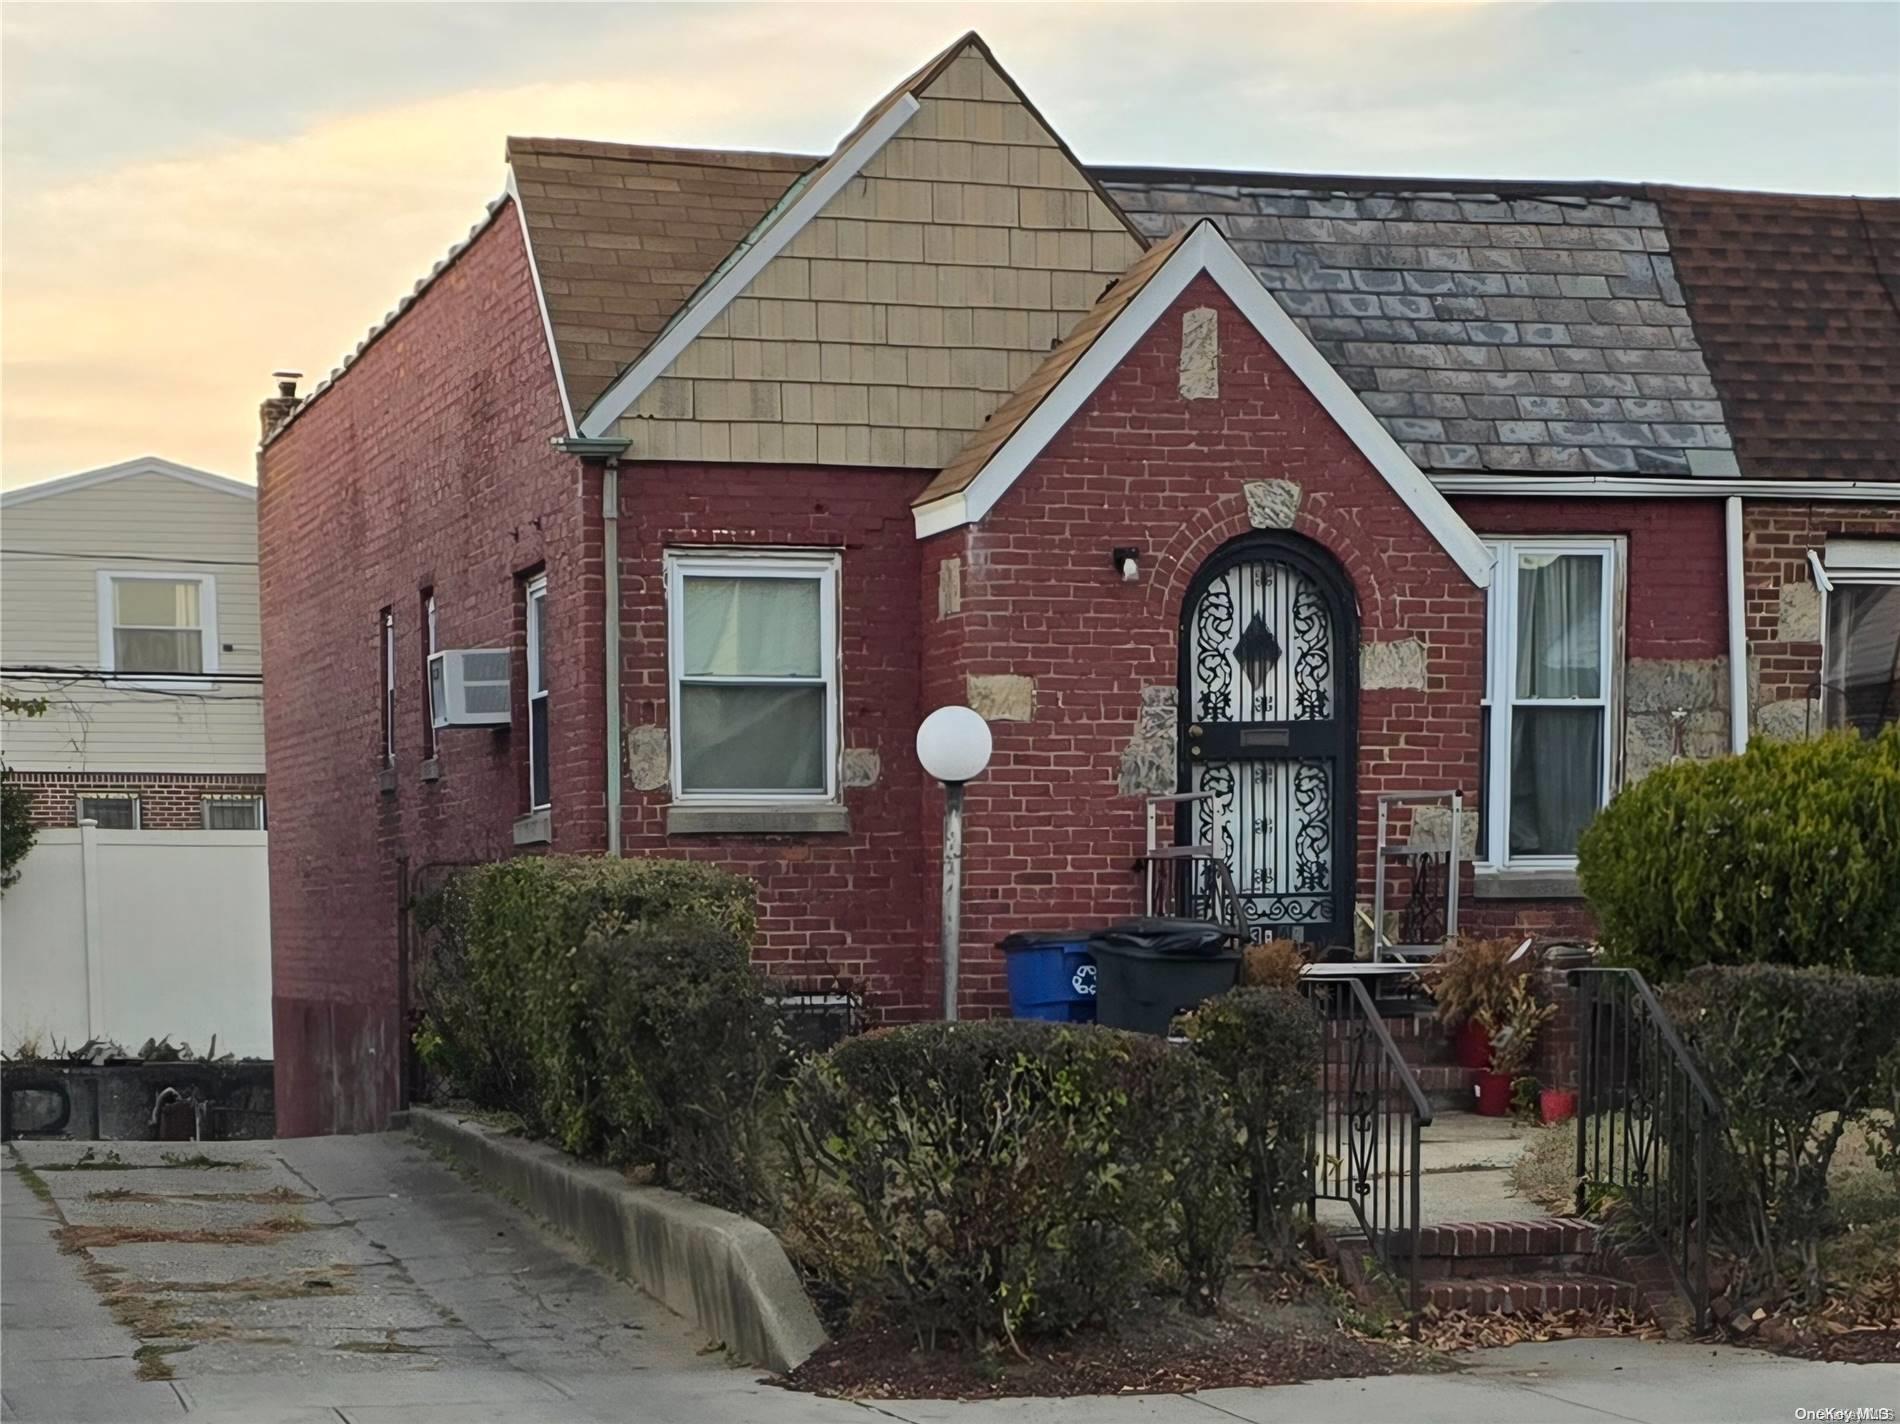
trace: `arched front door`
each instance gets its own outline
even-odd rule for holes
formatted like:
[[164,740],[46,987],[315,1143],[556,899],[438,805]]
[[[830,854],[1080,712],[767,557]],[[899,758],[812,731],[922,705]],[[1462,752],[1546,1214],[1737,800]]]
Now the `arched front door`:
[[1236,541],[1215,554],[1197,575],[1186,599],[1180,627],[1179,683],[1181,784],[1212,799],[1187,806],[1177,818],[1177,840],[1217,846],[1226,860],[1257,939],[1289,936],[1325,944],[1352,942],[1357,626],[1349,584],[1329,554],[1298,536],[1262,534]]

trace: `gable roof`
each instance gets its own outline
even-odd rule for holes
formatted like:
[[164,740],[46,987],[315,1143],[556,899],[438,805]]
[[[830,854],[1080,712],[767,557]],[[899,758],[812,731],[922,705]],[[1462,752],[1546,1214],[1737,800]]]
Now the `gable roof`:
[[1212,221],[1202,220],[1169,244],[1146,253],[1051,354],[1027,384],[991,420],[1000,430],[977,432],[970,444],[914,501],[915,524],[920,538],[981,519],[1197,276],[1206,273],[1268,343],[1476,587],[1489,584],[1491,559],[1480,541],[1264,288]]
[[157,475],[216,492],[256,501],[256,486],[150,455],[0,492],[0,507],[14,507],[50,497],[144,475]]
[[1743,471],[1760,478],[1900,480],[1900,202],[1840,197],[1807,197],[1660,187],[1655,189],[1691,316],[1726,406]]
[[921,107],[919,98],[960,57],[973,50],[990,66],[1137,242],[1145,246],[1148,240],[1041,117],[978,35],[972,32],[962,36],[873,105],[828,158],[795,180],[671,317],[657,338],[590,404],[575,424],[581,437],[605,436],[642,393],[669,369],[687,347],[832,200],[900,132]]
[[639,358],[762,218],[819,159],[808,155],[652,147],[562,139],[510,137],[505,150],[565,392],[575,412],[585,412],[627,366]]
[[1252,270],[1420,468],[1432,471],[1729,476],[1737,473],[1725,416],[1679,284],[1659,207],[1642,186],[1600,183],[1542,184],[1105,168],[1096,173],[1147,230],[1158,233],[1205,216],[1221,226]]

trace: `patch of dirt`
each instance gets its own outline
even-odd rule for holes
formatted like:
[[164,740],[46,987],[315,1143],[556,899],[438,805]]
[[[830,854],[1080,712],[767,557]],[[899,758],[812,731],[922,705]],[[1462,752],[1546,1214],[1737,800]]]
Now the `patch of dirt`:
[[331,1348],[337,1351],[362,1354],[387,1355],[408,1355],[426,1353],[419,1347],[394,1340],[394,1332],[389,1332],[385,1339],[378,1341],[344,1341]]
[[180,1201],[215,1202],[240,1202],[260,1204],[303,1205],[312,1203],[316,1198],[280,1186],[253,1192],[208,1192],[162,1193],[126,1188],[111,1188],[87,1192],[88,1201],[152,1204]]
[[886,1328],[850,1330],[825,1345],[797,1369],[773,1381],[793,1390],[843,1398],[932,1398],[947,1399],[1178,1392],[1441,1369],[1439,1358],[1401,1339],[1384,1339],[1352,1327],[1354,1307],[1335,1299],[1323,1282],[1300,1283],[1284,1274],[1235,1281],[1218,1315],[1190,1317],[1172,1300],[1157,1297],[1115,1328],[1087,1329],[1065,1339],[1025,1342],[1024,1359],[1006,1352],[981,1353],[959,1348],[919,1349],[913,1331]]
[[209,1245],[268,1245],[287,1235],[315,1229],[301,1216],[286,1214],[240,1227],[218,1228],[175,1228],[154,1226],[75,1224],[64,1226],[52,1234],[62,1250],[70,1253],[127,1244],[167,1243]]
[[1842,1333],[1800,1337],[1784,1345],[1772,1347],[1778,1353],[1809,1359],[1851,1363],[1900,1363],[1900,1328],[1865,1328],[1846,1331]]
[[110,1149],[101,1152],[89,1149],[71,1163],[41,1163],[36,1170],[45,1172],[162,1170],[175,1169],[249,1171],[262,1169],[264,1164],[254,1161],[217,1159],[203,1153],[162,1153],[159,1163],[126,1161],[118,1152]]
[[139,1347],[134,1353],[134,1358],[137,1363],[135,1377],[142,1381],[166,1381],[175,1378],[175,1373],[166,1356],[194,1348],[189,1344],[157,1345],[149,1344]]

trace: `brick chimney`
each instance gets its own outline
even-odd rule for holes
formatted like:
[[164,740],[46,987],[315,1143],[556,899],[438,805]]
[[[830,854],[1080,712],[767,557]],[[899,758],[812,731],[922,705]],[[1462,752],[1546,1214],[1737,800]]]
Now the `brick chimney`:
[[259,412],[262,440],[268,440],[278,427],[294,413],[301,404],[296,388],[302,372],[281,370],[271,373],[277,385],[278,394],[261,402]]

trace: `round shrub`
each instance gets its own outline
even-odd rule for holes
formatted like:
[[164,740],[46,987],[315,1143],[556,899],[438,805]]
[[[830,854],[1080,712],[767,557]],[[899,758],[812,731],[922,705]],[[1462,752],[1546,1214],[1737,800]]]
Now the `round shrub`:
[[1580,881],[1598,916],[1603,944],[1613,958],[1659,981],[1676,980],[1700,964],[1769,963],[1900,975],[1900,727],[1869,741],[1845,733],[1794,745],[1755,740],[1743,756],[1663,767],[1619,794],[1585,831],[1579,846]]
[[784,1206],[784,1233],[800,1265],[866,1315],[913,1328],[922,1344],[951,1333],[978,1348],[1111,1318],[1138,1292],[1164,1279],[1182,1288],[1191,1306],[1208,1308],[1217,1296],[1239,1228],[1238,1133],[1219,1080],[1200,1059],[1153,1037],[1094,1027],[998,1021],[914,1026],[866,1034],[803,1066],[786,1114],[792,1181]]
[[1309,1196],[1312,1130],[1319,1114],[1323,1024],[1316,1009],[1297,992],[1279,988],[1245,987],[1209,999],[1180,1022],[1195,1054],[1225,1082],[1236,1119],[1244,1131],[1254,1233],[1264,1248],[1286,1251],[1293,1245],[1295,1208]]

